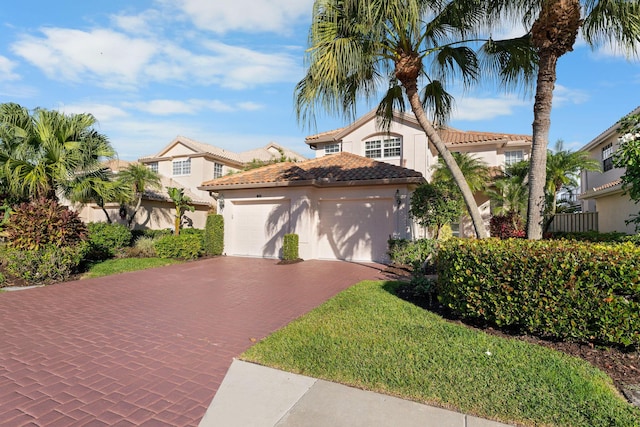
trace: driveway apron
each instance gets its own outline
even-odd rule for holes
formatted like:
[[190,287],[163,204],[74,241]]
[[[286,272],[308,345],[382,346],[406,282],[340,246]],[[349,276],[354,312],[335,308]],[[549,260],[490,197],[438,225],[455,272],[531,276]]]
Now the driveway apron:
[[277,265],[277,260],[220,257],[154,269],[0,294],[0,426],[81,426],[198,425],[233,359],[255,342],[317,306],[340,291],[364,279],[383,279],[379,265],[328,261],[309,261],[287,265]]

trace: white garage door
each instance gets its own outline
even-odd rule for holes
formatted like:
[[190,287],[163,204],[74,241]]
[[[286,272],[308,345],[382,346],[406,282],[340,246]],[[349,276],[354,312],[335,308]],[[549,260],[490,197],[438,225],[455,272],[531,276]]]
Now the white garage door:
[[359,261],[384,261],[387,257],[387,240],[393,232],[393,199],[388,199],[365,200],[324,200],[320,202],[320,215],[318,257],[322,259],[337,259]]
[[228,255],[277,258],[282,256],[283,235],[289,232],[289,219],[290,201],[266,201],[234,202],[231,228],[232,234]]

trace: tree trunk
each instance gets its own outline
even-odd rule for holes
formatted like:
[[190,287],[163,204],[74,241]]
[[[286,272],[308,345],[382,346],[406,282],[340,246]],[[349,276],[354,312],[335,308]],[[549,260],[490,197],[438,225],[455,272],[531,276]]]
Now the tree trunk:
[[472,192],[463,174],[452,155],[427,117],[419,98],[417,87],[412,88],[404,86],[411,105],[413,113],[426,134],[429,140],[434,146],[451,173],[462,194],[466,206],[478,238],[485,238],[490,237],[488,233]]
[[556,80],[556,69],[558,58],[573,49],[578,31],[582,23],[580,16],[580,0],[556,0],[543,2],[540,14],[531,28],[532,42],[539,54],[539,62],[534,107],[534,119],[532,127],[533,138],[529,174],[529,193],[527,219],[527,238],[531,240],[538,240],[542,238],[545,206],[546,164],[547,150],[554,85]]
[[142,201],[142,194],[140,194],[138,198],[136,206],[134,210],[130,216],[128,220],[128,227],[131,229],[133,229],[132,224],[134,220],[134,218],[141,205]]

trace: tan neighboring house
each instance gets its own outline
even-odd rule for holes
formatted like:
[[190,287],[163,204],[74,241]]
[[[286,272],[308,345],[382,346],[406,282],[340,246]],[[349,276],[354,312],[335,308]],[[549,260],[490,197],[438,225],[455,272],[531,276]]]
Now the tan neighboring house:
[[[375,111],[371,111],[346,127],[306,137],[306,142],[316,153],[316,158],[342,152],[347,152],[415,170],[429,180],[438,161],[438,156],[432,145],[428,144],[428,139],[412,113],[395,112],[389,132],[381,131],[376,124]],[[520,135],[459,130],[451,128],[439,129],[440,136],[451,151],[467,153],[485,162],[489,167],[497,168],[529,158],[532,141],[531,135]],[[475,197],[483,217],[488,222],[490,215],[490,205],[488,196],[476,193]],[[471,223],[465,220],[460,227],[460,235],[474,235]]]
[[[639,213],[640,207],[623,194],[620,177],[624,174],[624,170],[613,166],[613,156],[619,145],[618,123],[616,123],[584,146],[579,150],[588,152],[591,158],[598,160],[601,164],[602,172],[596,172],[582,171],[581,176],[581,188],[583,192],[579,197],[581,201],[583,212],[598,212],[598,231],[603,232],[617,231],[632,234],[636,233],[634,224],[625,224],[626,220],[630,219],[630,215]],[[639,107],[628,114],[640,114],[640,107]]]
[[[207,214],[212,208],[213,201],[208,192],[197,189],[202,182],[242,170],[247,165],[254,161],[267,162],[282,158],[298,161],[305,160],[306,158],[273,142],[257,149],[236,153],[182,136],[178,136],[156,154],[138,159],[139,162],[159,173],[162,187],[158,190],[146,189],[142,204],[135,218],[135,228],[146,229],[158,229],[173,228],[175,211],[175,207],[167,193],[166,187],[175,187],[184,189],[184,194],[192,199],[196,211],[184,213],[185,226],[201,229],[205,227]],[[87,222],[107,221],[105,215],[99,206],[92,204],[78,209],[83,220]],[[108,204],[106,209],[112,222],[127,223],[120,215],[120,206],[116,204]],[[114,161],[107,164],[115,173],[127,167],[130,162]]]
[[[135,229],[165,229],[174,227],[175,206],[167,194],[166,187],[173,187],[184,188],[181,184],[168,177],[161,175],[161,189],[147,189],[144,194],[141,206],[135,217]],[[85,223],[92,222],[105,222],[107,213],[113,223],[127,224],[126,218],[120,215],[120,205],[116,203],[107,203],[104,210],[96,204],[92,203],[83,206],[79,204],[71,205],[78,212],[80,217]],[[191,198],[195,211],[185,213],[183,227],[204,228],[207,214],[211,209],[211,202],[209,197],[204,198],[185,187],[184,194]],[[120,160],[113,160],[105,163],[106,167],[110,168],[112,172],[116,174],[127,167],[131,162]]]
[[226,255],[274,258],[281,258],[284,233],[296,233],[299,237],[299,256],[304,259],[318,259],[378,262],[387,260],[387,240],[391,237],[412,238],[412,224],[408,213],[410,193],[424,180],[421,173],[399,166],[345,152],[296,163],[280,163],[207,181],[199,189],[204,192],[210,192],[217,201],[218,212],[223,215],[225,223],[224,243]]

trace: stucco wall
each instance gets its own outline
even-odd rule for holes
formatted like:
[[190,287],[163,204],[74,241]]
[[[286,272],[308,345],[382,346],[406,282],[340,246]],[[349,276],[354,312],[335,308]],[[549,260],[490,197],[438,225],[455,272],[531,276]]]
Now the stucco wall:
[[635,229],[634,224],[626,225],[624,221],[629,219],[631,214],[636,214],[640,212],[640,205],[633,204],[627,196],[622,196],[620,192],[609,196],[599,198],[595,200],[596,206],[596,210],[598,213],[598,226],[600,232],[610,232],[614,231],[623,232],[631,234],[635,234]]

